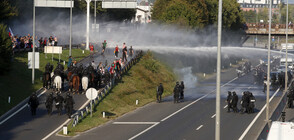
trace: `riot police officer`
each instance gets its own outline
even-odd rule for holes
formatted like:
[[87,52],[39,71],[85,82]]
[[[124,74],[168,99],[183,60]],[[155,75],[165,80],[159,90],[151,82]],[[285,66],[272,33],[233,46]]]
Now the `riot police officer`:
[[174,88],[174,103],[178,103],[179,101],[180,87],[179,82],[176,82],[176,84]]
[[294,92],[293,94],[294,91],[292,90],[288,92],[290,93],[287,94],[288,100],[287,105],[288,103],[288,108],[292,108],[293,104],[294,96]]
[[227,108],[228,108],[227,112],[230,112],[230,110],[232,107],[232,101],[233,97],[232,96],[231,91],[228,91],[228,95],[226,100],[227,104]]
[[234,90],[233,93],[232,102],[231,106],[232,104],[232,108],[235,114],[236,113],[238,112],[237,104],[238,102],[238,96]]
[[156,95],[157,99],[157,102],[160,103],[162,98],[163,97],[161,97],[164,91],[164,89],[162,83],[160,83],[160,84],[157,88],[157,97]]
[[181,81],[180,88],[180,99],[184,99],[184,87],[185,89],[184,83],[185,82]]
[[57,96],[54,98],[55,102],[55,106],[57,109],[60,116],[62,112],[64,98],[59,94],[61,93],[57,93]]
[[30,96],[28,103],[29,104],[32,116],[35,116],[36,115],[36,111],[39,104],[38,98],[35,92]]
[[50,93],[47,97],[45,104],[48,114],[49,115],[51,115],[52,111],[54,96],[53,98],[53,93]]
[[69,118],[71,117],[73,110],[73,105],[75,104],[73,99],[71,95],[68,93],[67,94],[65,101],[64,99],[65,107],[66,111]]
[[249,95],[249,100],[248,111],[248,115],[250,113],[254,113],[255,102],[255,98],[251,92],[247,92],[249,93],[248,97]]

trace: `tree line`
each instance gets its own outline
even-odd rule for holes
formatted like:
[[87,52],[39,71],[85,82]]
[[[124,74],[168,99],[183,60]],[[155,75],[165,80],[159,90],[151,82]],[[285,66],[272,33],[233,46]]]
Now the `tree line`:
[[[161,0],[156,0],[154,4],[152,18],[154,20],[161,23],[174,24],[191,28],[203,28],[210,25],[217,25],[218,13],[218,0]],[[236,0],[223,0],[222,16],[223,28],[234,30],[238,30],[242,27],[245,20],[239,5]]]

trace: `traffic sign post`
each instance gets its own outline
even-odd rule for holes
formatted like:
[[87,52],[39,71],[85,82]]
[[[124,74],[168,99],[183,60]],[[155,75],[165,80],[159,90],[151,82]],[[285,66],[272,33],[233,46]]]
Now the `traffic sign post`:
[[94,88],[89,88],[86,92],[86,97],[90,100],[92,101],[90,101],[91,107],[91,118],[92,116],[92,109],[93,111],[92,106],[92,102],[96,97],[97,99],[98,93],[98,91]]

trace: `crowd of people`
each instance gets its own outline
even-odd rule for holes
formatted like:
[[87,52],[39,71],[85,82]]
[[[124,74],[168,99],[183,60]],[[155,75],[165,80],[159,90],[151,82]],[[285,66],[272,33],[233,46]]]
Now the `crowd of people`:
[[[10,36],[12,41],[13,49],[19,49],[28,48],[32,48],[33,46],[33,36],[32,36],[29,34],[25,36],[17,36],[19,35],[12,36],[12,35]],[[58,44],[58,38],[55,36],[51,36],[49,37],[44,37],[46,38],[41,37],[38,41],[39,46],[38,47],[36,42],[36,47],[43,48],[45,47],[43,46],[57,46]],[[36,35],[36,41],[38,37]]]

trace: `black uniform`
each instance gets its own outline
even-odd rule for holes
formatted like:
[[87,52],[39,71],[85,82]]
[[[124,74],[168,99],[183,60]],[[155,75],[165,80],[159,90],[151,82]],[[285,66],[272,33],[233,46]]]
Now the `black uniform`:
[[45,105],[49,115],[51,115],[52,111],[54,96],[53,98],[53,93],[52,93],[48,95],[46,100]]
[[180,87],[179,83],[177,82],[175,87],[174,88],[174,103],[178,103],[179,101]]
[[293,104],[294,96],[294,92],[293,94],[294,91],[292,90],[288,93],[287,98],[288,96],[288,103],[287,101],[288,105],[288,108],[292,108]]
[[36,110],[39,104],[38,98],[36,94],[35,93],[31,95],[29,100],[28,103],[30,106],[31,112],[33,116],[36,115]]
[[164,91],[164,89],[161,83],[160,84],[157,89],[157,97],[156,95],[157,99],[157,103],[158,101],[160,103],[162,98],[161,98]]
[[73,110],[74,101],[72,97],[71,95],[70,97],[69,93],[66,97],[65,101],[64,99],[65,107],[66,111],[69,118],[71,117]]
[[185,82],[181,81],[180,88],[180,99],[184,99],[184,87],[185,89],[184,83]]
[[61,115],[62,111],[64,98],[59,94],[57,94],[57,95],[54,99],[56,104],[55,105],[58,111],[59,115]]
[[248,113],[254,113],[255,102],[255,98],[251,92],[250,92],[248,96],[249,96],[249,102],[248,109]]
[[248,92],[243,92],[243,95],[241,100],[241,104],[242,108],[241,111],[242,113],[247,112],[248,112],[249,97],[247,93]]
[[236,92],[233,92],[232,102],[231,105],[233,109],[233,110],[235,113],[238,112],[237,104],[238,102],[238,94],[237,96]]
[[226,99],[228,111],[226,112],[230,112],[230,110],[232,107],[232,99],[233,99],[232,95],[230,91],[228,91],[227,101]]

